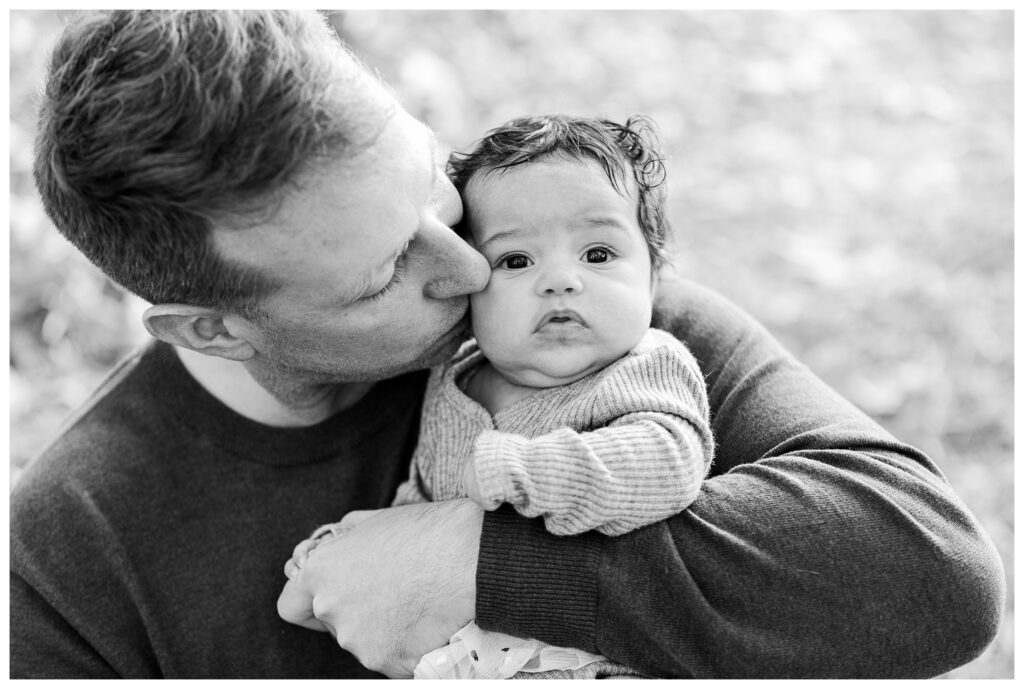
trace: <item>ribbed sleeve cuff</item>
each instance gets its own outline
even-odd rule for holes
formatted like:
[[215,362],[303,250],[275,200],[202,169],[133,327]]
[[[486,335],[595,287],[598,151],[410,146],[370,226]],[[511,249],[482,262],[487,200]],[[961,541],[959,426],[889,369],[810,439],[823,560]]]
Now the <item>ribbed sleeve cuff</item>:
[[517,503],[521,497],[512,477],[517,473],[521,475],[523,471],[520,459],[520,445],[528,442],[525,438],[502,432],[485,430],[480,432],[474,443],[473,458],[478,483],[482,499],[492,507],[496,507],[504,502]]
[[480,627],[527,638],[535,638],[550,644],[598,652],[595,645],[598,596],[598,571],[604,537],[596,531],[570,537],[559,537],[546,532],[542,519],[527,519],[519,515],[507,504],[497,510],[485,513],[481,538],[476,580],[477,588],[476,615]]

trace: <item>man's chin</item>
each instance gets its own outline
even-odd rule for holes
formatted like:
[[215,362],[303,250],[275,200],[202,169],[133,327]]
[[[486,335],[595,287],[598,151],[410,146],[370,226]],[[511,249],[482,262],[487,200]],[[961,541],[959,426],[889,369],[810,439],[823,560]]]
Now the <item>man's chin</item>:
[[452,357],[470,336],[468,318],[464,318],[445,334],[441,336],[422,358],[423,365],[419,368],[428,368],[443,363]]
[[375,371],[367,371],[356,380],[348,380],[344,382],[364,382],[386,380],[415,371],[427,369],[444,363],[452,357],[469,337],[468,319],[463,319],[454,327],[443,334],[436,340],[415,359],[406,363],[379,369]]

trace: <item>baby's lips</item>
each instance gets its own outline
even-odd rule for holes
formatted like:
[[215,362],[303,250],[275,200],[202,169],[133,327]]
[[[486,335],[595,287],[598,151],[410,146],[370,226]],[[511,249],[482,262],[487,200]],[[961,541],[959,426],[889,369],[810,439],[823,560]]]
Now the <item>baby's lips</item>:
[[563,322],[574,321],[586,327],[586,322],[579,313],[572,309],[553,309],[544,314],[537,324],[537,330],[552,321],[559,322]]

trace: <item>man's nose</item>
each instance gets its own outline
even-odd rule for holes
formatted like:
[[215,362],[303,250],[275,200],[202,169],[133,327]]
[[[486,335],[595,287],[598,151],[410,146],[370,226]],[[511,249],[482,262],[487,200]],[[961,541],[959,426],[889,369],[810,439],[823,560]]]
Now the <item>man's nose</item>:
[[427,296],[434,299],[445,299],[462,296],[481,291],[486,286],[490,276],[490,268],[485,258],[447,226],[439,223],[420,234],[429,244],[429,249],[423,257],[428,263],[427,269],[431,276],[425,283],[424,291]]
[[543,268],[535,284],[538,295],[545,296],[560,296],[580,293],[583,289],[583,284],[577,271],[574,266],[562,263]]

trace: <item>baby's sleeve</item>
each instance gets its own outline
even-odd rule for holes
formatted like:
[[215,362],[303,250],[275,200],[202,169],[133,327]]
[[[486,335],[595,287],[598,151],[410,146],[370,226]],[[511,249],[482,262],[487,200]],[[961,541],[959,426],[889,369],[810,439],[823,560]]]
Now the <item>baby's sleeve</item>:
[[612,366],[588,396],[585,404],[591,430],[578,431],[568,427],[532,438],[488,430],[478,436],[474,449],[475,470],[484,500],[492,507],[507,501],[526,517],[544,517],[547,530],[558,536],[596,530],[614,537],[679,513],[695,499],[713,460],[714,449],[705,384],[695,360],[683,344],[666,333],[655,331],[640,347]]
[[410,477],[397,488],[396,495],[391,506],[394,507],[403,505],[430,502],[430,498],[426,491],[426,486],[423,478],[415,461],[410,466]]
[[409,476],[397,489],[396,494],[391,506],[430,502],[434,491],[432,487],[436,462],[436,439],[430,431],[435,426],[431,422],[432,416],[437,414],[437,408],[442,400],[440,388],[443,383],[444,367],[436,367],[431,371],[426,388],[420,421],[420,430],[416,448],[410,463]]

